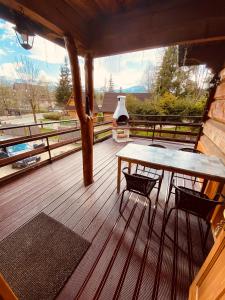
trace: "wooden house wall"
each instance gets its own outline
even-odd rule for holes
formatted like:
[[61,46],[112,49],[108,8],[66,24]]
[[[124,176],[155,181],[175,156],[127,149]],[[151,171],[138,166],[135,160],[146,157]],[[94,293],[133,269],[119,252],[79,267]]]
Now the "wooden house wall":
[[[198,149],[204,153],[208,155],[214,155],[218,157],[225,163],[225,77],[223,77],[215,93],[214,100],[211,104],[208,115],[208,119],[205,123],[203,127],[203,134],[200,139],[198,145]],[[212,229],[214,229],[219,220],[223,219],[222,213],[224,208],[220,207],[215,212],[212,219]],[[214,182],[209,182],[206,191],[210,198],[214,196],[218,186],[218,184]],[[225,196],[225,186],[223,189],[223,193]]]

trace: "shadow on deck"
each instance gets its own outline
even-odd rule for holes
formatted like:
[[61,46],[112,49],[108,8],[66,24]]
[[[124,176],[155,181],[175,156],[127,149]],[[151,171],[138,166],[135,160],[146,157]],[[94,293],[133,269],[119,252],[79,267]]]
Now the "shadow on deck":
[[[154,211],[152,202],[151,226],[147,225],[147,202],[140,196],[127,194],[125,198],[123,215],[119,215],[119,198],[116,192],[116,186],[117,164],[115,154],[125,144],[116,144],[111,139],[94,146],[94,183],[85,189],[82,182],[82,173],[81,152],[77,153],[39,169],[4,186],[0,190],[0,241],[41,211],[61,222],[91,242],[91,246],[86,254],[59,295],[58,299],[177,299],[187,299],[189,286],[203,261],[204,257],[201,246],[201,232],[205,229],[203,223],[196,218],[180,212],[178,217],[174,212],[166,226],[166,233],[162,231],[162,222],[165,215],[165,200],[169,174],[166,172],[159,199],[159,204]],[[162,143],[168,147],[181,148],[182,144]],[[149,141],[141,140],[135,140],[139,143],[149,143]],[[121,186],[123,189],[124,183],[123,177]],[[212,244],[209,238],[208,247]],[[171,197],[169,205],[174,201]],[[155,198],[153,194],[153,203]]]

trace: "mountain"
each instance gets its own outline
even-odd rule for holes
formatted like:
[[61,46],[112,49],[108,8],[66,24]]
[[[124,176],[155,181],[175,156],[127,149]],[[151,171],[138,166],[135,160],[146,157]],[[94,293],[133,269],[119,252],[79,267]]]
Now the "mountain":
[[[145,87],[141,85],[136,85],[138,86],[133,86],[126,88],[122,89],[122,92],[127,93],[143,93],[147,92]],[[115,92],[120,92],[120,90],[118,89],[116,89]]]

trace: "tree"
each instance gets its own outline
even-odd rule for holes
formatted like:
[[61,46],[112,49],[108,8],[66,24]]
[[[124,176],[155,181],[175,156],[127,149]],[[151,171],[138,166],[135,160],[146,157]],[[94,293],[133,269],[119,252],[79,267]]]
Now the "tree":
[[179,67],[178,62],[178,46],[171,46],[166,49],[163,58],[162,63],[156,76],[155,89],[155,93],[162,96],[165,92],[170,93],[178,97],[185,96],[191,91],[195,84],[195,82],[191,80],[190,71],[191,73],[191,68],[187,67]]
[[147,92],[151,92],[152,88],[153,90],[155,77],[156,70],[155,72],[155,67],[151,66],[153,65],[149,63],[145,69],[142,77],[142,82],[145,87],[145,90],[146,88]]
[[2,113],[8,112],[9,110],[13,104],[13,95],[11,86],[5,82],[4,83],[1,79],[0,84],[0,109]]
[[176,87],[177,89],[177,71],[178,67],[177,62],[177,47],[175,46],[171,46],[173,47],[168,47],[165,51],[163,58],[162,63],[156,76],[155,89],[156,94],[158,95],[162,95],[166,92],[170,92],[176,94],[177,94]]
[[178,61],[178,46],[173,46],[167,48],[164,53],[163,60],[158,72],[156,74],[156,79],[154,87],[154,94],[157,96],[162,96],[166,93],[170,93],[178,97],[183,97],[195,98],[196,101],[201,97],[206,94],[206,89],[207,83],[209,79],[209,73],[208,69],[204,66],[193,66],[189,67],[185,66],[179,66]]
[[25,99],[29,104],[31,108],[35,124],[36,122],[37,124],[37,119],[36,115],[38,107],[39,93],[39,88],[37,80],[39,76],[39,66],[32,60],[27,57],[23,56],[22,56],[18,59],[17,64],[17,72],[20,79],[24,85],[24,90],[25,88],[23,95]]
[[112,78],[112,74],[110,74],[110,76],[108,86],[108,92],[114,92],[114,83]]
[[64,105],[71,95],[72,91],[71,75],[70,70],[68,64],[67,58],[65,57],[64,65],[61,65],[60,72],[60,77],[58,85],[56,89],[56,99],[59,105]]

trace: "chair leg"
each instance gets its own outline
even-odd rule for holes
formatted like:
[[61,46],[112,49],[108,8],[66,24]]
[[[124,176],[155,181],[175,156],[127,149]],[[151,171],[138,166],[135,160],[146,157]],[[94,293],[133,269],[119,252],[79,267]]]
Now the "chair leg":
[[158,199],[161,187],[163,176],[159,181],[158,185],[158,189],[155,203],[155,207],[158,203]]
[[196,180],[197,182],[197,177],[194,178],[193,186],[195,186]]
[[169,214],[168,212],[164,225],[164,229],[166,227],[167,223],[172,212],[173,209],[174,211],[175,207],[174,207],[170,209]]
[[207,226],[208,224],[206,231],[203,243],[203,249],[205,249],[206,244],[210,229],[211,228],[210,223],[206,222],[208,223]]
[[135,173],[139,172],[138,171],[138,165],[137,163]]
[[121,195],[121,199],[120,203],[119,212],[121,213],[122,204],[125,191],[127,190],[125,189],[124,189]]
[[147,196],[147,197],[149,201],[149,205],[148,218],[148,223],[150,226],[150,222],[151,210],[151,200],[149,196]]
[[168,196],[167,201],[168,203],[172,190],[173,185],[172,187],[173,180],[174,174],[175,173],[171,173],[171,176],[169,185]]

